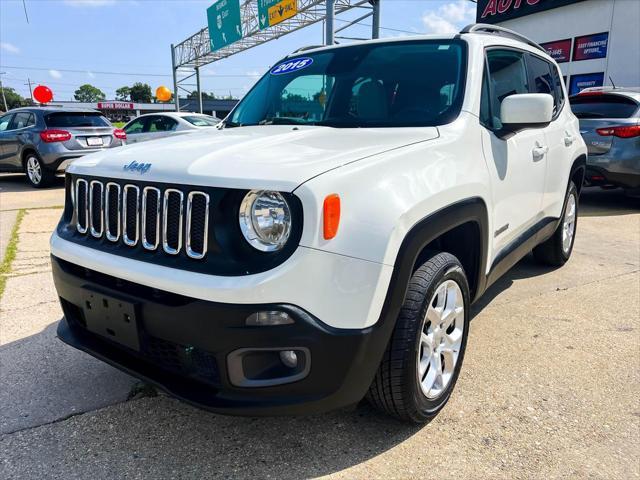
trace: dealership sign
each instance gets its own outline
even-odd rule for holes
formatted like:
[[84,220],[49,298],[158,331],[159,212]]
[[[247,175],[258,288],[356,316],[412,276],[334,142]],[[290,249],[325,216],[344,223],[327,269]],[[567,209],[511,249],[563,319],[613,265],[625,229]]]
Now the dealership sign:
[[476,21],[479,23],[488,23],[493,24],[547,10],[583,1],[584,0],[477,0],[477,14]]
[[97,102],[97,109],[114,110],[134,110],[134,104],[129,102]]
[[573,57],[574,61],[604,58],[607,56],[608,42],[609,36],[608,32],[601,33],[583,36],[575,38]]
[[570,84],[569,93],[570,95],[574,95],[586,88],[597,87],[603,86],[604,80],[604,72],[599,72],[597,73],[582,74],[576,75],[572,75]]
[[564,39],[566,40],[561,40],[540,44],[556,62],[561,63],[570,61],[572,40],[570,39]]

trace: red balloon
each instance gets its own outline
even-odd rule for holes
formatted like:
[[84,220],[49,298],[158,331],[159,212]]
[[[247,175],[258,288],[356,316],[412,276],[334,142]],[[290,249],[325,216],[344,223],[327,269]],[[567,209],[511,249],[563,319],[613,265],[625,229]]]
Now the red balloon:
[[41,85],[38,85],[33,91],[33,95],[36,100],[40,103],[46,103],[50,102],[53,98],[53,93],[49,87]]

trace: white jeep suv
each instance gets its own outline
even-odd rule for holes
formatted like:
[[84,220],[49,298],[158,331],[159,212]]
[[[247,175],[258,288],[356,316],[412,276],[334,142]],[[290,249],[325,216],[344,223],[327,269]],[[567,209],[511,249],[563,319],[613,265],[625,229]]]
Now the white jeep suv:
[[576,229],[578,198],[584,174],[586,152],[557,65],[538,45],[506,29],[474,24],[456,35],[394,39],[297,50],[266,73],[217,130],[97,153],[75,162],[68,169],[66,208],[51,242],[54,280],[65,315],[58,328],[59,339],[185,400],[216,412],[247,415],[300,414],[354,405],[366,396],[375,406],[401,419],[422,423],[436,414],[449,399],[461,367],[468,338],[470,306],[497,279],[529,252],[546,264],[560,266],[570,258]]

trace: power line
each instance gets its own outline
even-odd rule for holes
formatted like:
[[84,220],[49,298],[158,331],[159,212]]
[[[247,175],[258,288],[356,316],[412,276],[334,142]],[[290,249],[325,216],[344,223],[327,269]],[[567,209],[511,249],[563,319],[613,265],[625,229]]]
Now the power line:
[[[86,74],[87,70],[62,69],[56,68],[15,66],[1,65],[0,67],[3,68],[21,70],[25,70],[46,71],[53,70],[66,73],[77,73]],[[112,75],[135,76],[158,77],[172,77],[172,74],[143,73],[125,72],[94,71],[90,72],[96,75]],[[248,74],[212,74],[212,78],[218,77],[227,78],[235,78],[254,77],[254,75]]]

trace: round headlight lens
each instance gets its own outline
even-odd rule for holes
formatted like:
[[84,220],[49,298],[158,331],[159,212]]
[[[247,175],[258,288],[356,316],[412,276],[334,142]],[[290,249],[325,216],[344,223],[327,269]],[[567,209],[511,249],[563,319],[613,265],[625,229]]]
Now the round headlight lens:
[[280,193],[272,191],[254,191],[249,192],[244,198],[241,204],[239,214],[239,222],[241,230],[246,240],[255,248],[264,252],[270,252],[279,250],[284,247],[289,237],[291,229],[291,216],[289,207],[285,199]]

